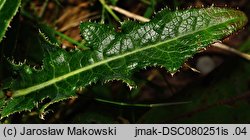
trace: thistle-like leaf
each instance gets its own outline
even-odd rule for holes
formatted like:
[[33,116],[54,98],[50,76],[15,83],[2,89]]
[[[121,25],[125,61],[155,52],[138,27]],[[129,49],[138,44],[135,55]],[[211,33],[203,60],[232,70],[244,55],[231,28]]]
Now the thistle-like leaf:
[[20,7],[21,1],[22,0],[0,0],[0,42],[1,42],[3,38],[8,27],[9,26],[12,19],[16,13],[19,7]]
[[91,49],[84,51],[76,50],[71,52],[67,52],[42,39],[42,44],[45,53],[43,61],[43,65],[41,70],[36,70],[26,64],[17,65],[13,66],[14,70],[17,75],[15,79],[2,89],[2,93],[8,91],[13,93],[12,99],[6,100],[1,112],[2,118],[17,111],[30,110],[45,98],[52,100],[41,109],[42,114],[45,108],[50,104],[65,99],[76,96],[76,92],[79,88],[87,86],[97,81],[106,82],[112,80],[121,80],[131,86],[135,85],[131,77],[132,73],[148,66],[158,66],[163,67],[171,73],[175,73],[187,59],[193,56],[199,50],[229,35],[235,31],[243,27],[247,21],[246,15],[240,11],[231,9],[211,7],[212,8],[194,9],[175,11],[163,10],[156,14],[154,18],[149,22],[145,23],[140,23],[129,21],[122,23],[121,32],[116,32],[113,27],[101,24],[86,22],[80,24],[81,33],[87,45]]

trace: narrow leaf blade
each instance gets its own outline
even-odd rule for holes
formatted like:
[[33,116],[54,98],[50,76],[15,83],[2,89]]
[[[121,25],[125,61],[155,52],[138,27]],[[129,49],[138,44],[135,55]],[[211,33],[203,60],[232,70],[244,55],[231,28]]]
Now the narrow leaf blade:
[[12,19],[18,10],[19,6],[20,8],[21,0],[0,0],[0,42],[1,42],[3,38],[8,27],[9,26]]

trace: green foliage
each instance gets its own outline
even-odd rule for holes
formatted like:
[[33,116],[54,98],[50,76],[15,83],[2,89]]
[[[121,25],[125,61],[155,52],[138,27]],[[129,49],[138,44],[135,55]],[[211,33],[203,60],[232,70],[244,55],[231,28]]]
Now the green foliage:
[[0,42],[1,42],[3,38],[8,27],[9,26],[12,19],[16,13],[21,3],[21,0],[0,0],[0,20],[1,18],[0,23]]
[[8,80],[1,89],[1,94],[8,92],[13,94],[12,99],[2,98],[0,102],[2,104],[1,117],[5,117],[13,113],[32,109],[45,99],[50,99],[50,102],[40,107],[40,112],[42,115],[47,112],[44,111],[49,105],[59,101],[77,96],[77,92],[81,89],[98,81],[103,83],[114,80],[120,80],[126,83],[131,87],[135,86],[132,76],[134,72],[149,66],[156,66],[163,67],[171,73],[175,73],[187,59],[193,56],[199,50],[229,35],[246,24],[247,20],[245,14],[239,11],[230,9],[212,7],[203,9],[193,9],[176,11],[162,10],[148,23],[140,23],[128,21],[121,24],[121,32],[116,32],[114,28],[107,25],[87,22],[81,24],[80,29],[86,46],[91,49],[85,51],[77,50],[68,52],[51,43],[50,38],[43,33],[39,39],[39,43],[44,53],[42,68],[40,69],[27,65],[26,63],[16,64],[10,60],[11,70],[16,77]]

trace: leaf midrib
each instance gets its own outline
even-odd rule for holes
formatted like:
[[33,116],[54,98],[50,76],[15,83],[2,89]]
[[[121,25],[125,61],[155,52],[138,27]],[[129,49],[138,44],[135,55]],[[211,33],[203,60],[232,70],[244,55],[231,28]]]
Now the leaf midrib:
[[151,45],[145,47],[139,48],[133,51],[129,52],[116,56],[110,57],[101,61],[97,62],[87,66],[81,68],[68,73],[58,77],[52,79],[42,83],[24,89],[16,90],[18,91],[13,91],[13,97],[23,96],[38,90],[42,89],[46,87],[54,84],[70,77],[78,74],[88,70],[92,69],[96,67],[107,63],[127,56],[130,55],[149,49],[168,43],[186,36],[200,32],[206,30],[215,26],[217,26],[233,22],[242,17],[238,17],[236,18],[235,18],[228,20],[225,22],[218,24],[212,24],[212,25],[205,28],[202,28],[198,30],[186,33],[171,39]]

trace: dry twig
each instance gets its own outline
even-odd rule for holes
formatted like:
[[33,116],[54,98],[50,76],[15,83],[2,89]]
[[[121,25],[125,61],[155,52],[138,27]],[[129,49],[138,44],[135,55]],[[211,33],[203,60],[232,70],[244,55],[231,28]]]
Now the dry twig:
[[147,22],[151,20],[147,18],[141,16],[128,11],[119,7],[110,5],[109,7],[113,10],[118,12],[128,17],[133,18],[142,22]]
[[250,60],[250,55],[245,53],[243,53],[239,51],[224,44],[219,42],[215,42],[217,43],[213,43],[211,46],[221,49],[222,49],[235,54],[239,56],[248,60]]

